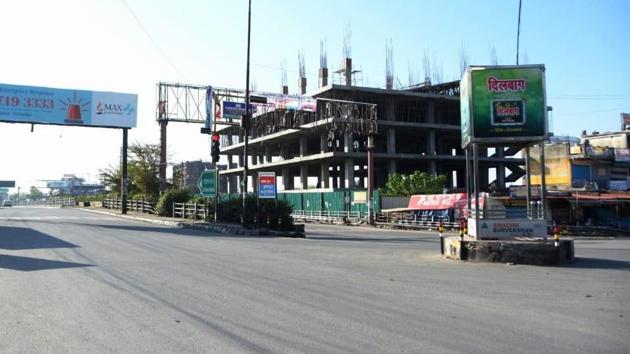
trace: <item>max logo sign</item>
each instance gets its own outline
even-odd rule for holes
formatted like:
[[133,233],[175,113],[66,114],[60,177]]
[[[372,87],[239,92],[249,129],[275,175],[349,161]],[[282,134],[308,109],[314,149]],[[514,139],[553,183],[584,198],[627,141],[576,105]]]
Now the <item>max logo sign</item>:
[[96,108],[96,114],[100,115],[103,114],[115,114],[120,115],[124,114],[129,115],[133,113],[134,109],[130,103],[125,106],[118,104],[109,104],[101,102],[98,102]]

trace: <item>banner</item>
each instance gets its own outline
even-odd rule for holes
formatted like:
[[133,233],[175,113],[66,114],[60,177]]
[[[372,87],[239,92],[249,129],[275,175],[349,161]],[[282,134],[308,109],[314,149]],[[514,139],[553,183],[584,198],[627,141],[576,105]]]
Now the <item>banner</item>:
[[0,121],[43,124],[107,127],[132,128],[136,126],[137,114],[137,95],[119,93],[77,90],[0,84]]
[[408,205],[408,209],[419,210],[436,210],[465,208],[467,203],[466,193],[456,193],[452,194],[443,194],[421,195],[411,195]]
[[544,65],[526,65],[516,66],[469,67],[460,83],[460,98],[462,147],[474,142],[495,143],[510,141],[531,141],[542,140],[547,135],[546,106],[544,71]]

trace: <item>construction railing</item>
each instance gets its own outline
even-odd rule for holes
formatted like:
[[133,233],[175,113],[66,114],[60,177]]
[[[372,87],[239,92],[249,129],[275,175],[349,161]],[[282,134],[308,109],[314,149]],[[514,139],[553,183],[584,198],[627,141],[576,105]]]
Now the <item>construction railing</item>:
[[207,217],[207,212],[206,208],[204,204],[192,203],[173,203],[172,214],[173,218],[192,219],[194,220],[199,219],[205,220]]
[[[155,208],[153,204],[143,200],[127,200],[127,210],[133,211],[152,214],[156,214]],[[121,199],[115,198],[108,198],[103,200],[103,204],[102,204],[104,208],[113,209],[121,209],[121,203],[122,205]]]

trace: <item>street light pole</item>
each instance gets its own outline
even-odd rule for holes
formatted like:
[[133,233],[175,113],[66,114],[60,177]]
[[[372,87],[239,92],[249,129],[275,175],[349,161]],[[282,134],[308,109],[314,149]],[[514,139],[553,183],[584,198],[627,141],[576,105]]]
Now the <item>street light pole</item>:
[[245,117],[242,117],[242,122],[244,139],[243,156],[243,180],[241,184],[242,186],[242,209],[241,222],[244,226],[246,223],[246,218],[245,214],[246,210],[246,201],[248,181],[248,153],[247,155],[249,127],[251,118],[250,103],[250,92],[249,88],[250,68],[250,48],[251,26],[251,0],[248,0],[248,21],[247,44],[246,84],[245,93],[245,100],[246,112]]

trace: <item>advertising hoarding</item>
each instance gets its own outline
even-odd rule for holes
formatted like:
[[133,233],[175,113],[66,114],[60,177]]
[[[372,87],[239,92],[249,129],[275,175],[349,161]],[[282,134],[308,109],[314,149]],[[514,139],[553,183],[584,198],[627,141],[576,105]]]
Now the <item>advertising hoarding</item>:
[[524,65],[522,66],[506,66],[472,67],[468,68],[460,83],[460,101],[462,146],[466,147],[471,143],[502,143],[516,141],[541,141],[547,136],[547,128],[544,65]]
[[[545,175],[546,185],[551,186],[560,187],[559,189],[567,188],[571,187],[571,164],[569,146],[566,144],[545,145]],[[542,183],[540,164],[541,159],[539,146],[534,146],[530,148],[531,166],[531,185],[541,185]]]
[[131,128],[136,127],[137,115],[137,95],[131,94],[91,91],[0,84],[0,121],[9,122],[44,124],[104,127]]
[[261,199],[275,199],[277,193],[275,172],[258,172],[258,197]]

